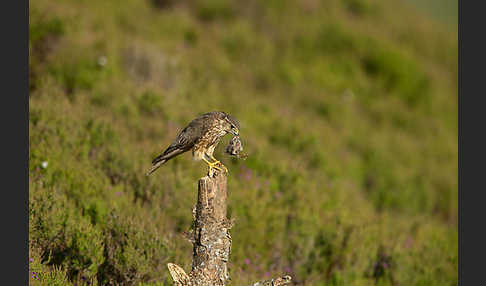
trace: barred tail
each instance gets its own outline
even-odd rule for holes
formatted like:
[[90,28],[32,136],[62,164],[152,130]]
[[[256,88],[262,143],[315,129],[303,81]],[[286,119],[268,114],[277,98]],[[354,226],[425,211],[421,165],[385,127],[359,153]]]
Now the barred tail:
[[156,170],[163,164],[168,160],[164,159],[161,159],[161,156],[155,158],[152,163],[153,165],[150,169],[146,174],[146,176],[148,176]]
[[154,172],[157,169],[163,164],[172,158],[188,150],[188,149],[181,148],[180,149],[178,145],[171,145],[161,154],[156,157],[156,158],[152,160],[152,166],[150,170],[146,173],[147,176]]

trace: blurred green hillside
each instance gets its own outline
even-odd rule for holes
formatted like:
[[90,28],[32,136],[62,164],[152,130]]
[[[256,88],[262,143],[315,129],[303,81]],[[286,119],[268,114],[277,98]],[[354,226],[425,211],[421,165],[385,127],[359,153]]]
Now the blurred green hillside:
[[144,175],[154,157],[163,150],[188,122],[205,111],[224,110],[241,121],[241,135],[248,160],[237,160],[222,153],[231,136],[224,137],[215,154],[229,169],[229,216],[234,219],[232,252],[230,258],[231,285],[247,285],[258,280],[289,273],[296,285],[457,285],[458,236],[457,231],[457,28],[434,19],[406,1],[364,0],[235,1],[213,0],[180,1],[170,0],[66,0],[60,1],[30,0],[29,240],[31,285],[173,285],[165,264],[173,262],[190,271],[193,245],[183,237],[192,225],[191,209],[196,201],[198,179],[208,170],[203,162],[193,162],[189,153],[173,159],[148,178]]
[[419,0],[405,0],[415,5],[420,9],[427,13],[438,20],[442,21],[444,24],[449,25],[449,28],[457,30],[458,28],[458,0],[425,0],[427,1]]

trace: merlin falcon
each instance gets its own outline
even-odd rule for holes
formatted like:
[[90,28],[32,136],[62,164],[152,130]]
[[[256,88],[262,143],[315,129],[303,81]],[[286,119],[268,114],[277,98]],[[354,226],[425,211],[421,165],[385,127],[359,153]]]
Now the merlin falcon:
[[235,118],[225,112],[217,111],[213,111],[202,115],[191,121],[178,135],[169,147],[152,161],[152,166],[146,174],[148,176],[169,160],[182,153],[192,150],[192,155],[194,160],[204,160],[208,165],[210,175],[213,169],[228,172],[227,168],[212,155],[221,138],[226,134],[231,133],[235,136],[239,135],[240,124]]

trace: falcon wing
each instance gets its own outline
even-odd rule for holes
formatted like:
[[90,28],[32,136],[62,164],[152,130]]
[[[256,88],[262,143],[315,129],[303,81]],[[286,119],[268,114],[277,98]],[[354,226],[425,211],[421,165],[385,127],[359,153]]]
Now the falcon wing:
[[204,114],[190,122],[178,135],[172,144],[160,155],[153,160],[152,165],[162,160],[168,160],[178,155],[191,149],[197,141],[209,128],[208,121],[210,121],[210,114]]

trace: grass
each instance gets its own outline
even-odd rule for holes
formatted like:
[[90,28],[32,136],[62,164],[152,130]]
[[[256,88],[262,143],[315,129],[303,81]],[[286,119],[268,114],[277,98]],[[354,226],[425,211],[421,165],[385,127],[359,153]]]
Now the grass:
[[192,244],[183,237],[192,222],[191,210],[196,200],[197,180],[207,171],[203,163],[193,162],[188,154],[175,158],[150,177],[144,175],[153,159],[193,117],[211,110],[224,110],[238,118],[242,126],[241,134],[248,160],[228,158],[222,151],[229,139],[225,137],[215,153],[230,169],[228,215],[236,222],[231,231],[233,242],[229,265],[232,285],[247,285],[260,279],[289,274],[296,285],[457,285],[457,31],[421,13],[403,1],[354,0],[340,1],[237,1],[208,0],[194,1],[111,1],[37,0],[30,2],[29,237],[31,285],[172,285],[166,265],[170,261],[190,271]]

